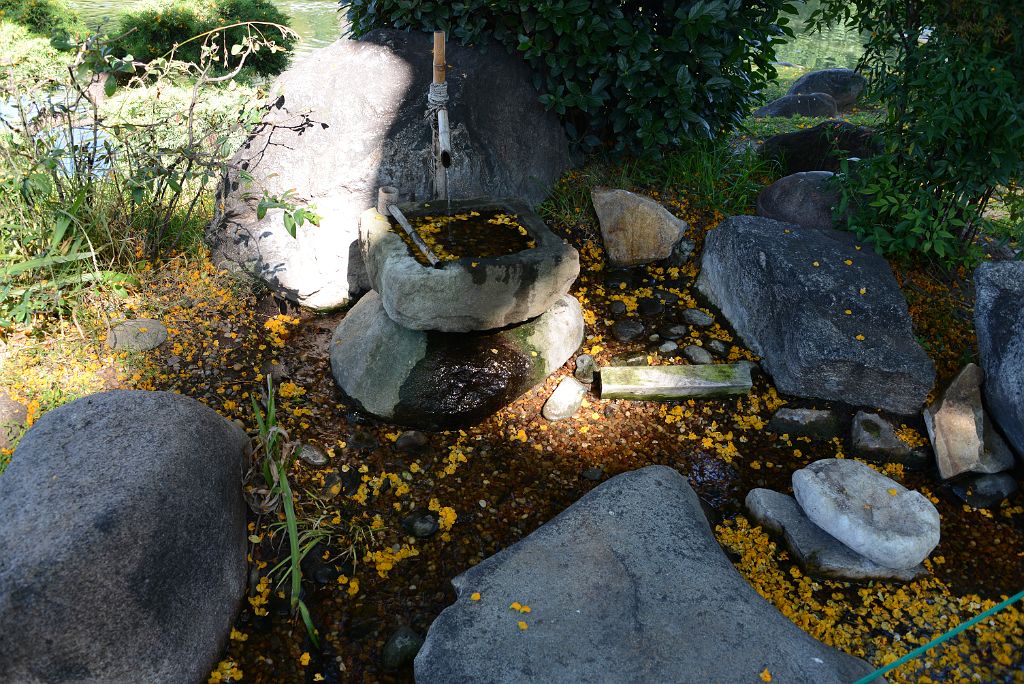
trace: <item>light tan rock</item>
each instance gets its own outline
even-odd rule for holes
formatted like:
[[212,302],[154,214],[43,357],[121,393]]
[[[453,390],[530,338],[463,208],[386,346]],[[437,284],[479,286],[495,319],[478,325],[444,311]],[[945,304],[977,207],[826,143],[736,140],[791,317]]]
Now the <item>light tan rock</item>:
[[966,366],[949,385],[940,399],[924,410],[924,419],[935,454],[940,476],[945,480],[966,472],[987,473],[997,473],[1013,467],[1013,456],[1004,442],[991,427],[983,409],[981,397],[981,386],[984,374],[980,367],[972,363]]
[[630,267],[667,258],[671,255],[673,248],[688,228],[686,222],[674,216],[659,203],[649,198],[624,190],[597,187],[592,190],[592,201],[598,217],[609,264],[614,267]]

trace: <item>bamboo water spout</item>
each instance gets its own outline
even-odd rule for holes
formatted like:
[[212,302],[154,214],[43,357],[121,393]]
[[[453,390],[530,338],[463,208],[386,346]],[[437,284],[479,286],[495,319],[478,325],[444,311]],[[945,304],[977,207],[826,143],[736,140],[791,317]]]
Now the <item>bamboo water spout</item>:
[[399,224],[417,247],[425,256],[433,268],[440,268],[443,264],[411,224],[399,208],[397,204],[399,194],[397,188],[390,186],[382,186],[378,191],[377,212],[385,217],[393,217]]
[[432,112],[436,117],[436,126],[434,130],[435,186],[438,199],[448,199],[447,176],[447,169],[452,163],[451,139],[447,108],[446,55],[445,32],[435,30],[433,46],[433,76],[428,98],[428,117]]

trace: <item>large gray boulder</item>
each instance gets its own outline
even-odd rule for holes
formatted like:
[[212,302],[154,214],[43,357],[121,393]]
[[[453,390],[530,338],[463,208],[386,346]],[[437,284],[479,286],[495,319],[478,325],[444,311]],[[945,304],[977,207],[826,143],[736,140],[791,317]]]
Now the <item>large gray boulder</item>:
[[[225,204],[207,234],[217,263],[236,264],[262,278],[279,294],[306,306],[323,310],[346,304],[353,295],[369,287],[356,244],[360,212],[376,204],[377,188],[386,185],[398,187],[404,201],[418,201],[435,197],[431,129],[424,115],[432,70],[431,35],[379,29],[357,41],[342,39],[313,53],[282,74],[272,88],[273,108],[235,156],[220,195]],[[540,104],[527,65],[494,42],[468,49],[451,42],[447,53],[453,162],[448,171],[449,194],[454,197],[516,197],[538,204],[569,166],[569,148],[559,119]],[[260,221],[255,210],[264,190],[278,197],[291,190],[294,205],[314,205],[322,220],[319,228],[306,223],[294,240],[284,228],[281,210],[272,210]]]
[[[652,466],[611,478],[522,541],[462,573],[452,581],[459,598],[433,622],[414,664],[418,684],[558,682],[618,683],[627,682],[755,682],[765,668],[777,682],[850,683],[871,672],[866,663],[819,643],[792,623],[748,585],[721,550],[702,511],[700,500],[680,473],[665,466]],[[530,606],[527,614],[509,608],[514,603]]]
[[827,171],[808,171],[789,175],[782,178],[761,190],[757,196],[756,211],[759,216],[796,224],[802,227],[826,229],[834,227],[834,214],[840,200],[838,192],[830,186],[830,180],[834,174]]
[[686,222],[676,217],[653,199],[624,190],[597,187],[592,190],[592,202],[597,215],[609,265],[614,268],[637,266],[670,257],[688,228]]
[[[487,258],[467,257],[444,262],[440,268],[433,268],[416,260],[401,237],[391,229],[390,222],[374,209],[365,211],[360,220],[360,240],[373,289],[381,295],[384,308],[392,320],[407,328],[453,332],[494,329],[520,323],[544,313],[567,293],[579,274],[579,254],[573,247],[550,231],[541,219],[523,203],[515,200],[482,200],[452,201],[452,212],[498,211],[517,216],[520,225],[528,231],[536,246],[516,253]],[[404,212],[410,220],[437,210],[414,204]]]
[[793,497],[767,489],[755,488],[748,493],[745,504],[752,517],[762,526],[783,538],[793,557],[805,571],[814,576],[833,579],[862,581],[874,579],[908,581],[927,575],[927,570],[921,565],[905,569],[895,569],[880,565],[857,553],[813,523],[801,509]]
[[832,117],[838,114],[837,103],[830,94],[817,92],[805,94],[786,95],[767,104],[753,111],[753,117],[757,118],[802,116],[807,117]]
[[1024,261],[984,263],[976,269],[974,279],[976,288],[975,325],[979,345],[981,365],[985,373],[984,398],[988,411],[1019,457],[1024,459],[1024,307],[1020,306],[1024,298]]
[[827,230],[806,229],[764,218],[741,216],[729,218],[707,235],[697,287],[725,316],[751,349],[763,358],[762,366],[772,377],[779,390],[791,394],[875,407],[902,414],[917,413],[934,383],[934,366],[914,337],[906,302],[886,261],[866,247],[858,250],[848,234]]
[[844,109],[854,104],[867,85],[865,77],[857,72],[847,68],[831,68],[807,73],[794,82],[787,94],[791,96],[818,93],[826,93],[833,98],[839,109]]
[[844,121],[829,120],[814,127],[768,137],[760,147],[761,154],[765,157],[779,162],[786,174],[810,171],[838,171],[841,167],[841,160],[850,158],[865,159],[878,153],[881,149],[880,142],[871,129]]
[[196,400],[167,392],[113,391],[85,397],[45,414],[24,436],[7,471],[0,477],[0,497],[6,509],[0,536],[0,681],[29,683],[146,681],[173,683],[205,682],[222,649],[244,593],[246,574],[246,512],[241,483],[247,439],[242,431]]
[[371,290],[348,313],[336,329],[331,342],[330,355],[333,377],[343,392],[364,411],[392,423],[430,430],[460,427],[485,419],[537,384],[568,360],[583,341],[584,325],[580,305],[573,297],[565,295],[544,315],[517,326],[487,333],[448,333],[412,330],[398,325],[388,317],[379,294]]
[[823,459],[793,473],[792,480],[794,495],[801,508],[811,521],[854,551],[883,566],[898,569],[914,568],[926,558],[940,541],[940,515],[930,501],[918,492],[906,488],[861,462],[849,459]]

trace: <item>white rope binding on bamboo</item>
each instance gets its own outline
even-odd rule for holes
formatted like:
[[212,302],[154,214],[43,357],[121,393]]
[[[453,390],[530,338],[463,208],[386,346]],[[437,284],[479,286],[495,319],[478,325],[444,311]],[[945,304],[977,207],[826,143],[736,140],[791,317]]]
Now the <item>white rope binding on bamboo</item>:
[[448,101],[447,82],[442,83],[431,83],[428,94],[427,108],[425,118],[431,118],[436,116],[436,112],[441,109],[446,108]]

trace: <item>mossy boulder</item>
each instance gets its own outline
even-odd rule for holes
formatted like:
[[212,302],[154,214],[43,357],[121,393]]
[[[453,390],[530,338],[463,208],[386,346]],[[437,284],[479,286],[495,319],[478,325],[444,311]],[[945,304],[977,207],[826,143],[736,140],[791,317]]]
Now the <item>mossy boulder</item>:
[[371,290],[348,313],[334,332],[330,349],[332,373],[341,390],[364,411],[386,421],[415,428],[435,430],[467,426],[488,417],[537,384],[568,360],[583,341],[584,326],[580,304],[567,294],[544,314],[523,324],[495,331],[469,333],[449,333],[413,330],[398,325],[388,317],[379,294]]

